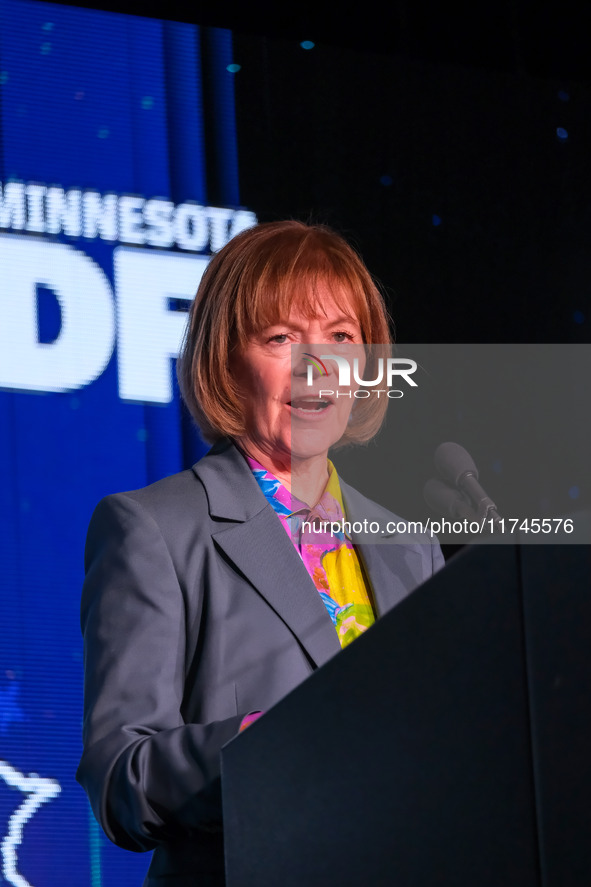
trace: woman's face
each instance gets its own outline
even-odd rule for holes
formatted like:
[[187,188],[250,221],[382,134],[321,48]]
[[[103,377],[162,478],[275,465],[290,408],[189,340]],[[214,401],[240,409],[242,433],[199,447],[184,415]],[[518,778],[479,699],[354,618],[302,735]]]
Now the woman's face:
[[[365,356],[361,329],[345,294],[335,294],[327,284],[318,287],[318,315],[312,318],[307,317],[294,305],[289,316],[282,322],[269,327],[252,336],[233,360],[233,368],[244,402],[247,434],[240,442],[250,455],[288,467],[292,459],[306,459],[316,456],[326,457],[328,450],[343,434],[354,402],[353,396],[335,396],[339,391],[337,365],[335,361],[323,361],[328,374],[321,375],[314,368],[312,385],[308,385],[310,361],[303,356],[312,353],[316,357],[330,353],[352,356],[353,351],[358,360],[360,378],[365,364]],[[346,391],[357,389],[355,384]]]

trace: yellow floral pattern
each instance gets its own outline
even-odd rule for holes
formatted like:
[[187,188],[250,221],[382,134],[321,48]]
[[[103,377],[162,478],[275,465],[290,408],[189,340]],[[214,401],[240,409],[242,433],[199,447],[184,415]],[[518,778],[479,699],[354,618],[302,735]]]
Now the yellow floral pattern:
[[346,519],[338,475],[332,463],[328,460],[329,478],[325,490],[316,506],[312,509],[292,496],[275,476],[254,459],[247,457],[248,463],[261,489],[278,516],[300,555],[336,629],[341,646],[345,647],[375,622],[375,614],[371,603],[369,587],[356,551],[350,538],[341,532],[303,532],[303,522],[330,521],[340,522],[342,518]]

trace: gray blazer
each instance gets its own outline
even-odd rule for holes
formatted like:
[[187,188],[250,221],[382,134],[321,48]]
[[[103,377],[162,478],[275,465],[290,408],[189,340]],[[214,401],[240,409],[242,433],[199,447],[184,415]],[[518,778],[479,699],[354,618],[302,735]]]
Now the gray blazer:
[[[219,751],[237,733],[242,718],[250,711],[270,708],[340,650],[338,635],[305,567],[239,451],[228,439],[221,441],[194,467],[139,490],[108,496],[95,509],[88,532],[81,616],[85,655],[84,749],[77,775],[107,836],[120,846],[137,851],[156,848],[145,885],[179,887],[212,884],[223,883]],[[359,550],[372,585],[378,616],[385,614],[444,563],[438,545],[414,541],[407,544],[363,545]],[[341,482],[344,502],[349,519],[396,517]]]

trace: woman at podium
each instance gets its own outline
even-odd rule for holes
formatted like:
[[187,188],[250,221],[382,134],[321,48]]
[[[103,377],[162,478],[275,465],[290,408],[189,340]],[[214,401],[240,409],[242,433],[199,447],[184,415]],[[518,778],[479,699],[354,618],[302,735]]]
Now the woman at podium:
[[343,358],[353,363],[358,377],[373,379],[383,347],[391,341],[384,301],[359,256],[342,238],[327,228],[292,221],[259,225],[238,235],[212,258],[193,302],[178,370],[183,398],[212,450],[192,468],[139,490],[109,496],[98,504],[88,530],[82,611],[85,657],[84,749],[77,775],[108,838],[133,851],[155,850],[145,887],[224,884],[219,749],[431,575],[443,563],[439,547],[425,537],[404,544],[368,545],[350,527],[394,517],[341,480],[328,456],[329,447],[368,441],[382,425],[387,399],[355,396],[359,386],[342,376]]

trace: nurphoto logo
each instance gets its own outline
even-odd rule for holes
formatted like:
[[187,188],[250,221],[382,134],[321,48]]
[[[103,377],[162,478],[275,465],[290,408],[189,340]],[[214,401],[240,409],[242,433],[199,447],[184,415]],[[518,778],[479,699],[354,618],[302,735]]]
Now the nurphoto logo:
[[[339,389],[351,389],[351,368],[353,376],[353,381],[360,389],[349,391],[320,390],[319,397],[325,396],[367,398],[373,393],[378,397],[383,394],[390,398],[397,399],[403,397],[405,391],[392,387],[395,379],[403,381],[409,386],[416,388],[419,384],[411,377],[418,369],[416,361],[408,358],[402,358],[390,357],[385,359],[380,357],[377,362],[377,376],[373,379],[362,379],[359,364],[359,358],[347,358],[342,355],[332,354],[323,354],[319,356],[309,353],[304,353],[303,357],[307,365],[307,386],[311,388],[314,384],[314,377],[315,371],[320,376],[328,376],[330,372],[324,361],[335,361],[338,373],[338,383]],[[384,380],[387,387],[379,389],[374,386],[380,385]]]

